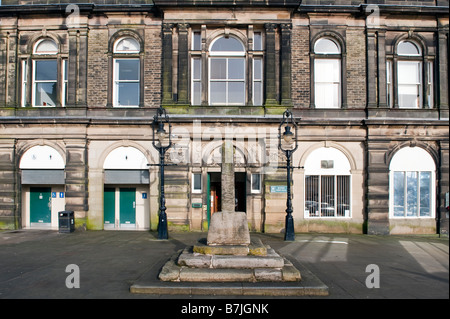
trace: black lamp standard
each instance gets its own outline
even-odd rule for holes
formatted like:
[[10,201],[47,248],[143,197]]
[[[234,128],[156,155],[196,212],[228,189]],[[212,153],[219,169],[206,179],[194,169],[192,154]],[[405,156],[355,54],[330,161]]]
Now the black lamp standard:
[[[157,111],[152,124],[153,138],[153,146],[158,150],[160,157],[160,201],[158,229],[158,239],[168,239],[168,228],[166,210],[165,202],[164,183],[164,166],[165,168],[164,158],[165,152],[170,148],[172,144],[171,137],[171,124],[168,116],[164,108],[160,107]],[[169,124],[168,125],[169,131],[167,134],[164,127],[165,123]],[[167,143],[167,145],[163,144]]]
[[[283,113],[283,119],[279,126],[278,131],[279,131],[278,138],[278,148],[285,153],[287,161],[287,198],[286,207],[285,232],[285,241],[295,241],[294,225],[294,221],[292,216],[293,208],[292,210],[291,191],[291,175],[292,169],[291,160],[292,154],[296,151],[298,146],[297,137],[297,125],[295,122],[291,111],[287,110]],[[284,131],[281,135],[281,128],[284,127]],[[295,129],[295,134],[290,130]]]

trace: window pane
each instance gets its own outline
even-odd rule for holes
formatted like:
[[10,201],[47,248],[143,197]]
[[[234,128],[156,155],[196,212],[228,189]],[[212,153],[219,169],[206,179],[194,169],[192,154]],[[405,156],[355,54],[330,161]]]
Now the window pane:
[[256,106],[262,105],[262,83],[260,82],[254,82],[253,91],[253,104]]
[[339,54],[340,50],[337,44],[333,41],[329,39],[323,38],[322,38],[317,41],[315,45],[314,50],[315,53],[326,54]]
[[394,209],[394,216],[395,216],[399,217],[404,216],[404,197],[405,187],[404,182],[405,178],[404,176],[404,172],[394,172],[394,197],[393,201]]
[[321,216],[335,216],[334,199],[335,201],[334,194],[334,176],[321,176]]
[[315,67],[314,71],[315,73],[315,81],[320,82],[340,82],[340,59],[315,59]]
[[419,106],[419,86],[417,85],[399,85],[398,88],[398,100],[399,108],[418,108]]
[[417,186],[418,182],[417,177],[417,172],[406,172],[407,186],[407,216],[417,216],[417,202],[418,190]]
[[228,79],[239,79],[243,80],[245,76],[245,60],[240,58],[238,59],[228,59]]
[[229,82],[228,87],[228,103],[233,104],[244,104],[245,102],[245,86],[244,82]]
[[224,51],[229,52],[244,51],[244,48],[241,42],[235,38],[234,37],[230,37],[226,38],[225,37],[221,37],[214,42],[211,48],[211,51]]
[[336,176],[337,180],[336,184],[337,190],[336,206],[337,210],[337,216],[348,217],[350,216],[350,176]]
[[140,46],[137,40],[136,40],[132,38],[125,38],[118,41],[116,48],[116,52],[139,52],[140,50]]
[[126,80],[138,81],[139,79],[139,60],[133,59],[125,59],[121,60],[116,60],[116,64],[117,68],[116,73],[116,79],[121,81]]
[[125,106],[135,106],[139,105],[139,83],[123,83],[123,82],[117,84],[118,94],[118,105]]
[[305,176],[305,213],[310,217],[319,217],[319,185],[319,176]]
[[46,82],[47,83],[36,83],[35,92],[35,105],[38,106],[56,106],[56,86],[57,86],[55,82],[50,83]]
[[210,85],[210,100],[211,104],[225,104],[226,102],[226,82],[211,82]]
[[421,82],[420,79],[420,62],[410,61],[399,61],[398,64],[398,83],[401,84],[417,84]]
[[201,50],[201,32],[194,32],[193,35],[193,40],[192,49],[195,50]]
[[201,174],[193,174],[193,190],[197,191],[201,190]]
[[420,55],[420,51],[418,47],[413,43],[409,41],[403,41],[398,44],[398,46],[397,53],[400,55]]
[[58,48],[56,43],[52,40],[49,39],[39,42],[35,49],[35,53],[40,54],[55,54],[58,52]]
[[201,60],[200,58],[197,58],[193,59],[193,79],[196,80],[200,80],[201,78]]
[[201,89],[202,87],[201,82],[194,82],[193,85],[193,102],[192,100],[193,105],[200,105],[201,103]]
[[256,50],[262,50],[262,37],[261,32],[254,32],[253,45],[253,49]]
[[211,59],[211,68],[210,73],[211,79],[226,79],[226,59]]
[[252,185],[251,187],[252,191],[260,191],[260,174],[252,174],[252,180],[251,178]]
[[38,81],[56,81],[57,79],[57,60],[41,60],[39,61],[35,61],[35,80]]
[[253,71],[253,78],[256,80],[262,80],[262,59],[254,59],[253,62],[254,66]]
[[338,108],[340,104],[339,96],[339,92],[340,88],[339,84],[325,83],[315,83],[315,104],[316,108]]
[[430,205],[430,200],[431,192],[430,194],[431,180],[431,172],[420,172],[420,216],[431,216]]

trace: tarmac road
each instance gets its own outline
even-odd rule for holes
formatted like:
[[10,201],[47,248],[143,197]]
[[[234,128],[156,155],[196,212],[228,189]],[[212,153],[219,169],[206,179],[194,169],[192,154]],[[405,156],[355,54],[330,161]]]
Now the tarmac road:
[[[56,231],[42,230],[18,230],[14,231],[0,231],[0,299],[157,299],[218,299],[222,296],[195,296],[132,294],[128,288],[144,274],[153,271],[155,279],[160,269],[169,258],[179,250],[194,244],[201,238],[206,238],[206,233],[189,232],[169,234],[169,240],[157,241],[155,233],[143,231],[89,231],[61,234]],[[303,265],[329,288],[329,296],[311,297],[305,296],[297,298],[309,299],[449,299],[449,239],[435,236],[380,236],[337,234],[296,234],[296,242],[284,242],[282,234],[253,234],[282,255]],[[75,265],[79,272],[79,288],[66,286],[76,284],[74,267],[69,265]],[[228,296],[223,299],[236,297]]]

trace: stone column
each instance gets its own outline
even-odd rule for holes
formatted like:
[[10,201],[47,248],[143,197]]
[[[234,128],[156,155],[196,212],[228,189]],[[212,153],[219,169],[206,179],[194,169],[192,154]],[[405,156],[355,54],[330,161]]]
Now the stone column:
[[291,91],[291,32],[292,24],[281,24],[281,104],[287,106],[292,106]]
[[162,104],[165,105],[169,104],[173,104],[173,97],[172,78],[173,74],[172,69],[172,61],[173,57],[172,46],[172,32],[173,24],[163,23],[162,28],[163,37],[162,40],[163,49],[162,64]]
[[188,104],[188,81],[189,77],[188,70],[189,61],[188,54],[188,32],[189,24],[183,23],[178,24],[178,104]]
[[276,57],[275,50],[275,32],[276,24],[270,23],[265,23],[266,35],[266,40],[265,73],[265,89],[266,99],[265,104],[272,105],[278,104],[277,103],[276,78],[276,68],[275,61]]
[[234,162],[234,150],[232,142],[226,139],[222,146],[222,172],[221,176],[222,192],[222,212],[234,212],[235,208],[235,185]]

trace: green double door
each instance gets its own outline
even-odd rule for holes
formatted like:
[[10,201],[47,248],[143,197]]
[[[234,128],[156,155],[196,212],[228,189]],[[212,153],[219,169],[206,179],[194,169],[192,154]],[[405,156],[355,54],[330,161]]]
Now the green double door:
[[[135,226],[136,220],[136,188],[119,188],[119,207],[118,207],[120,226]],[[114,225],[116,217],[116,188],[104,188],[104,223],[107,224]]]
[[51,224],[51,206],[52,202],[51,191],[51,187],[30,187],[30,222],[38,224]]

